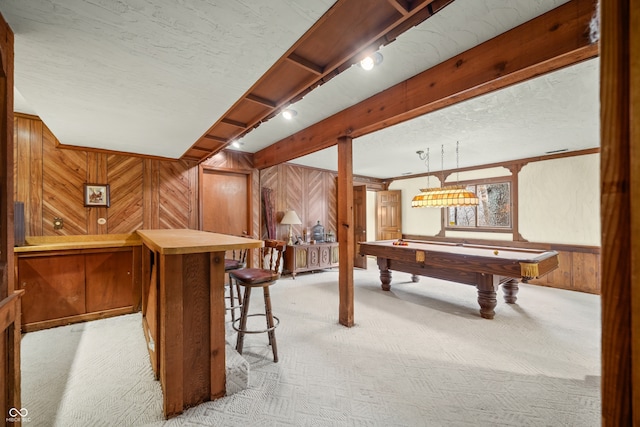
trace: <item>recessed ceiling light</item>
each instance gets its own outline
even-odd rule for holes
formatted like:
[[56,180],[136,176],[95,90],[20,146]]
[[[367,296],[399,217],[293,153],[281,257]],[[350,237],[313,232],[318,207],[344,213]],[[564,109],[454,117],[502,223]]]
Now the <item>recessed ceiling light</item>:
[[290,109],[285,109],[282,113],[283,118],[287,119],[285,120],[290,120],[297,115],[297,111]]
[[363,69],[368,71],[373,69],[376,66],[382,63],[383,59],[383,58],[382,54],[378,52],[374,52],[374,53],[368,56],[367,56],[360,61],[359,64]]
[[237,139],[239,140],[235,140],[230,144],[235,148],[240,148],[245,143],[241,142],[241,139]]

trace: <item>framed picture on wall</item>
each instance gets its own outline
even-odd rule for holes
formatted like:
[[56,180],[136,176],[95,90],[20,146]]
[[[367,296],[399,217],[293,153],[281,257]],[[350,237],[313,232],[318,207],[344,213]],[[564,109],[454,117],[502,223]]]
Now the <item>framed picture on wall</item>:
[[84,184],[84,207],[109,207],[110,203],[109,184]]

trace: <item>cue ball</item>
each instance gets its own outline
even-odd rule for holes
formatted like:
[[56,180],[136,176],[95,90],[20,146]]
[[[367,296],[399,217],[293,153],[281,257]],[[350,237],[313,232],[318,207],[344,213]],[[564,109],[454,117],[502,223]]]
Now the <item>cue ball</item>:
[[498,250],[494,250],[494,254],[497,255],[498,255],[499,251]]

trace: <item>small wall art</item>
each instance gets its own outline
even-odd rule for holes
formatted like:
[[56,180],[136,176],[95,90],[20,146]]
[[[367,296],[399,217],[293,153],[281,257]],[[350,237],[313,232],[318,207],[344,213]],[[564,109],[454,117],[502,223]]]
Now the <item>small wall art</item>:
[[84,184],[84,207],[109,207],[110,203],[109,184]]

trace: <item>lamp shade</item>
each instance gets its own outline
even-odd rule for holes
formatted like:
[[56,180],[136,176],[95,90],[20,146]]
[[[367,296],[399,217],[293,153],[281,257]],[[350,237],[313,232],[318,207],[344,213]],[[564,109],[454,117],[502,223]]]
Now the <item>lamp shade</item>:
[[301,220],[300,219],[294,210],[290,210],[285,213],[285,214],[280,223],[286,225],[296,225],[301,224]]
[[421,193],[414,197],[412,201],[412,207],[446,207],[469,206],[475,206],[479,204],[479,199],[473,192],[469,191],[462,185],[451,186],[440,188],[421,189]]

